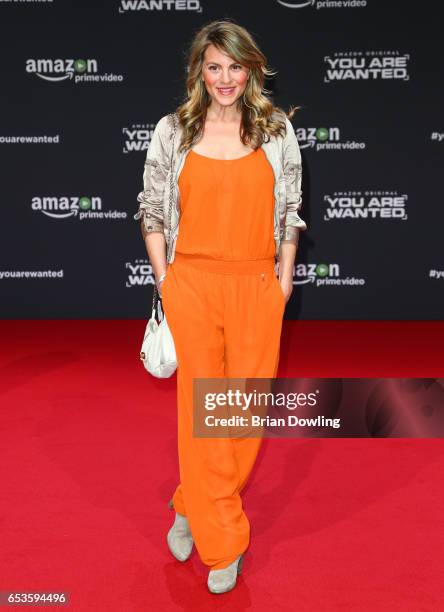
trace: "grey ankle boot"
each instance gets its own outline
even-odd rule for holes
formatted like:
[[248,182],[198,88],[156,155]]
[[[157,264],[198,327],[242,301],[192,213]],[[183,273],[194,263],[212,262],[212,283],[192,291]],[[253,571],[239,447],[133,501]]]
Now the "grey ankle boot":
[[190,556],[193,546],[193,540],[187,517],[176,512],[174,523],[167,535],[167,541],[169,549],[175,558],[180,561],[186,561]]
[[219,570],[212,570],[209,572],[207,584],[211,593],[222,593],[232,590],[236,584],[237,575],[241,573],[243,558],[243,552],[238,558],[227,567]]

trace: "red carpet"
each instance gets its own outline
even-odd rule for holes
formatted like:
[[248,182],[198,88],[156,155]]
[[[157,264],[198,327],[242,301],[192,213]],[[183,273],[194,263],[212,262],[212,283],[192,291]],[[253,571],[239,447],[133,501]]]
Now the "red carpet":
[[[252,539],[236,589],[224,595],[211,595],[206,588],[207,573],[196,553],[182,565],[169,554],[165,538],[174,516],[166,504],[177,483],[175,392],[176,377],[158,381],[145,372],[138,357],[145,321],[6,321],[1,322],[1,530],[0,592],[69,592],[70,606],[32,607],[44,610],[102,611],[193,610],[199,609],[333,611],[437,611],[443,609],[442,572],[444,557],[444,534],[442,512],[444,505],[444,446],[441,439],[345,439],[265,440],[244,497],[244,504],[252,526]],[[443,377],[444,322],[285,322],[279,376],[384,377]]]

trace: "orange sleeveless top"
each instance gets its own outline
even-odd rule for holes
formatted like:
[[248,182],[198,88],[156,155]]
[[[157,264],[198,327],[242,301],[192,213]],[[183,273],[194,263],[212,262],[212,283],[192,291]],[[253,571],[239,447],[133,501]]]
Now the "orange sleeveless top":
[[262,147],[244,156],[231,160],[216,159],[201,155],[191,150],[187,154],[184,165],[179,176],[180,204],[180,218],[176,249],[178,253],[194,254],[222,260],[243,260],[273,258],[275,253],[274,230],[274,173]]

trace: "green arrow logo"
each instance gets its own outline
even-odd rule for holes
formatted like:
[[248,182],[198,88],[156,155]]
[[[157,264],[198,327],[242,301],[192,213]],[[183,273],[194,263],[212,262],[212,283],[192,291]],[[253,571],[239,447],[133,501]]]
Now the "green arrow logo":
[[316,274],[320,277],[324,277],[328,276],[329,272],[329,268],[327,264],[323,264],[321,263],[316,266]]
[[79,200],[79,207],[82,211],[86,211],[91,209],[92,205],[91,199],[87,197],[81,197]]
[[329,131],[327,128],[321,127],[316,129],[316,136],[317,140],[322,142],[328,140],[329,136]]
[[81,73],[85,72],[87,69],[87,63],[85,60],[81,59],[77,59],[74,63],[74,67],[76,72]]

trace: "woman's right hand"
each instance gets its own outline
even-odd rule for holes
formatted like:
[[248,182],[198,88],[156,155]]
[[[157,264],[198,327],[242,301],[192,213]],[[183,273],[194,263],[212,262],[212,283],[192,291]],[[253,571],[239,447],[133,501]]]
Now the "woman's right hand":
[[160,298],[162,298],[162,289],[163,283],[166,277],[166,272],[165,272],[160,275],[158,280],[156,280],[156,285],[158,293]]
[[159,282],[161,283],[157,283],[157,290],[160,298],[162,298],[162,286],[165,279],[163,279]]

